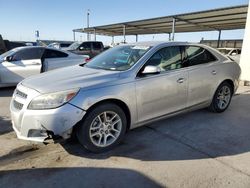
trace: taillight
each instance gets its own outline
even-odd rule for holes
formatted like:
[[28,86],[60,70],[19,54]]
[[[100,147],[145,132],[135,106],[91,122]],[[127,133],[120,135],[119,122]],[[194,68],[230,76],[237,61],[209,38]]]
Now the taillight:
[[87,58],[86,57],[85,62],[89,62],[91,59],[92,58]]

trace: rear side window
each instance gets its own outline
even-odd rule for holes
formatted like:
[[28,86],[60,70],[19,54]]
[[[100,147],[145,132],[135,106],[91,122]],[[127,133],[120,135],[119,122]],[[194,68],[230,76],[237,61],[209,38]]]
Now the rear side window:
[[96,50],[101,50],[102,48],[102,44],[99,42],[95,42],[91,44],[93,44],[93,49]]
[[42,55],[44,51],[44,49],[42,48],[26,48],[28,49],[23,49],[19,51],[16,52],[13,56],[13,61],[29,60],[36,59],[41,59]]
[[69,54],[67,54],[63,52],[61,52],[56,50],[46,49],[44,56],[44,58],[61,58],[69,56],[67,55]]
[[188,46],[190,47],[186,47],[186,50],[189,61],[189,66],[191,66],[207,63],[212,62],[217,60],[209,51],[203,48],[194,46]]

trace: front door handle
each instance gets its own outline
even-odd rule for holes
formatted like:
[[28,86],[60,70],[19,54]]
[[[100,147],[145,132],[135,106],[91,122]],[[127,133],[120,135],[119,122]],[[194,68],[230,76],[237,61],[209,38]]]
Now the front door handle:
[[214,75],[218,74],[217,73],[214,69],[211,73]]
[[177,83],[182,83],[186,80],[183,78],[179,78],[177,81]]

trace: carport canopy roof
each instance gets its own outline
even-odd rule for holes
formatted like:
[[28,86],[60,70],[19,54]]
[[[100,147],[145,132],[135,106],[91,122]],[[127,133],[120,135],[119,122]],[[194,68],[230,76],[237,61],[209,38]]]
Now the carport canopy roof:
[[185,14],[181,14],[169,16],[133,21],[93,27],[79,29],[75,29],[72,31],[77,32],[90,33],[94,34],[112,36],[119,36],[124,35],[124,25],[126,29],[125,35],[129,35],[158,34],[167,33],[172,33],[173,19],[175,19],[175,33],[188,32],[210,31],[214,31],[240,29],[244,29],[245,27],[247,16],[248,5],[241,5],[239,6],[229,7],[209,10],[205,11],[195,12]]

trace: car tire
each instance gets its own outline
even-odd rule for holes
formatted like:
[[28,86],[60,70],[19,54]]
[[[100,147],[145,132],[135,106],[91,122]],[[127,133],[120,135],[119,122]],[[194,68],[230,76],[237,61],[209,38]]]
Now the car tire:
[[232,98],[233,93],[233,89],[231,85],[227,82],[224,82],[220,84],[215,93],[213,97],[213,99],[209,107],[209,110],[216,113],[221,113],[225,111],[229,106]]
[[99,153],[104,152],[110,150],[120,143],[124,136],[126,132],[127,122],[126,116],[124,112],[120,107],[115,104],[111,103],[104,103],[95,107],[88,112],[85,117],[76,130],[76,135],[79,142],[83,146],[88,150],[95,153]]

